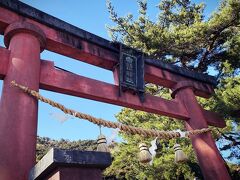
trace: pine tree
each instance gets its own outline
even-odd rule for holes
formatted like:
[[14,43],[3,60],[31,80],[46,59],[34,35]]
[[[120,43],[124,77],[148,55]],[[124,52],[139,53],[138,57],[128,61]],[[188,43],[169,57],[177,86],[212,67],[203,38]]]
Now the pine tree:
[[[240,164],[239,149],[240,141],[239,137],[240,103],[240,79],[239,75],[240,59],[240,4],[239,0],[223,0],[217,11],[212,14],[210,18],[206,19],[203,12],[205,7],[203,3],[199,4],[191,3],[191,0],[162,0],[157,7],[160,11],[156,21],[152,21],[147,14],[148,6],[147,1],[139,0],[139,16],[135,19],[131,13],[124,17],[119,17],[110,1],[107,2],[107,6],[110,16],[115,25],[107,28],[113,41],[119,41],[131,47],[141,50],[150,57],[169,63],[195,71],[203,73],[209,73],[210,69],[215,73],[219,83],[216,90],[216,94],[208,100],[199,98],[199,101],[204,108],[220,113],[224,117],[227,122],[227,128],[214,132],[214,136],[218,142],[219,148],[223,151],[228,150],[232,151],[229,156],[224,158],[229,160],[234,159],[235,163]],[[158,140],[158,146],[157,154],[152,166],[139,164],[137,157],[139,142],[144,142],[149,145],[150,139],[144,139],[139,136],[129,136],[125,134],[121,134],[124,141],[115,147],[113,155],[114,159],[112,166],[105,171],[106,176],[116,175],[117,178],[136,179],[192,179],[195,177],[202,178],[190,141],[186,139],[179,140],[183,149],[189,157],[188,163],[178,165],[174,163],[174,153],[172,147],[176,140]],[[174,130],[179,129],[184,130],[184,126],[180,121],[169,118],[125,108],[116,116],[121,123],[147,128],[162,130]],[[153,84],[146,84],[146,91],[154,95],[170,99],[169,90]]]

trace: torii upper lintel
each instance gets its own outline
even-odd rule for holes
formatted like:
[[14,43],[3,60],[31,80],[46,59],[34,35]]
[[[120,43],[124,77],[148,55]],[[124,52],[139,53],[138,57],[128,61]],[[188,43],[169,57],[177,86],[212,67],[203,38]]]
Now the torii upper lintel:
[[[119,69],[115,68],[119,58],[119,51],[118,46],[102,38],[82,30],[19,1],[11,0],[0,0],[0,34],[4,34],[5,43],[8,49],[0,47],[0,78],[4,80],[2,95],[0,102],[0,145],[5,148],[0,148],[0,179],[10,180],[15,179],[27,179],[29,171],[33,166],[35,162],[35,154],[38,104],[36,100],[17,90],[10,87],[11,81],[14,80],[37,91],[41,88],[48,90],[128,107],[164,115],[177,118],[184,120],[187,130],[204,128],[210,125],[221,127],[225,126],[224,121],[212,112],[204,110],[198,103],[195,96],[201,96],[207,98],[213,94],[216,83],[213,77],[195,73],[175,66],[169,65],[149,59],[145,59],[145,81],[153,83],[169,88],[173,90],[173,100],[166,100],[155,96],[147,95],[145,101],[141,102],[138,97],[126,91],[120,98],[118,95],[118,73]],[[77,75],[54,68],[54,63],[40,59],[40,52],[45,49],[112,71],[116,82],[115,85],[110,84]],[[210,133],[190,137],[205,179],[230,179],[220,154]]]

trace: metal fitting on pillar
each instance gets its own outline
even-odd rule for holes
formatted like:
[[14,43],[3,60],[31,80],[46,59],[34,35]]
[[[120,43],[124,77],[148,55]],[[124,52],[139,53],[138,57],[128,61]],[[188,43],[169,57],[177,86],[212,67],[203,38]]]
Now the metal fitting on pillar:
[[[179,90],[186,88],[191,88],[193,91],[195,95],[200,95],[202,97],[209,98],[213,93],[214,95],[214,87],[210,85],[204,83],[191,81],[182,81],[178,82],[175,86],[171,88],[172,92],[171,96],[173,97],[171,98],[175,98],[176,95]],[[198,90],[201,89],[205,89],[205,92],[202,92]]]
[[41,51],[43,51],[46,45],[46,37],[44,32],[37,26],[33,24],[26,22],[17,22],[10,24],[6,29],[4,33],[4,43],[7,48],[8,48],[11,39],[15,34],[20,33],[28,33],[36,37],[38,40],[40,44]]
[[189,88],[193,89],[193,92],[195,88],[193,87],[195,86],[193,82],[189,81],[181,81],[179,82],[171,89],[172,91],[171,97],[174,98],[175,98],[176,95],[178,91],[185,88]]

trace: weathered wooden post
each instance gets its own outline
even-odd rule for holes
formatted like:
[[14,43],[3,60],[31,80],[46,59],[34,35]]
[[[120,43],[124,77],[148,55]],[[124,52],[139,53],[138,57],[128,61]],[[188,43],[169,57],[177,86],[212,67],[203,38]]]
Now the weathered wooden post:
[[34,165],[35,159],[37,127],[38,105],[38,101],[20,91],[11,87],[10,83],[13,79],[38,91],[39,89],[40,61],[40,52],[42,47],[43,49],[45,42],[45,35],[37,26],[23,22],[18,22],[9,25],[5,31],[4,36],[4,41],[10,52],[9,63],[7,72],[4,81],[2,95],[0,103],[0,142],[1,146],[0,151],[0,179],[5,180],[11,180],[15,179],[22,180],[26,180],[30,170]]
[[[222,180],[226,180],[230,179],[228,172],[225,166],[222,158],[210,133],[204,133],[199,135],[195,135],[191,137],[192,144],[196,154],[204,179],[208,180],[213,179]],[[207,123],[204,116],[201,106],[198,103],[194,93],[194,89],[191,85],[191,83],[185,82],[179,82],[174,89],[173,94],[176,98],[178,100],[185,106],[190,118],[185,123],[186,129],[189,130],[199,129],[208,127]]]

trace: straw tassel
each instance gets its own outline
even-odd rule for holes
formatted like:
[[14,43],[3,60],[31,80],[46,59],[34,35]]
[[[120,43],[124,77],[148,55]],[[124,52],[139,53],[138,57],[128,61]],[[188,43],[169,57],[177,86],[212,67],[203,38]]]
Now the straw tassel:
[[107,145],[107,141],[105,136],[101,134],[98,136],[97,143],[97,151],[104,152],[110,152],[108,146]]
[[149,150],[146,145],[145,143],[141,143],[139,146],[140,150],[139,157],[139,161],[142,163],[148,163],[152,160],[152,156],[150,152],[149,151]]
[[188,160],[186,155],[185,154],[182,150],[179,144],[175,144],[173,147],[173,148],[175,152],[175,163],[187,162],[186,161]]

